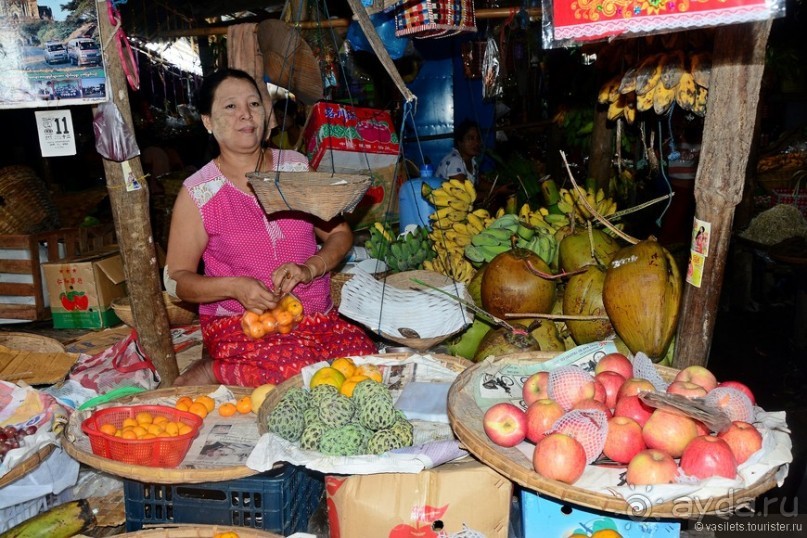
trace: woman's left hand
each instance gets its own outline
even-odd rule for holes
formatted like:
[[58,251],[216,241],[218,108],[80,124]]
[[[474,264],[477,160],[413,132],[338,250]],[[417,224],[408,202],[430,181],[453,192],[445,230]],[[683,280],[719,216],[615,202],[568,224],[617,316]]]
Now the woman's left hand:
[[307,283],[311,281],[312,275],[309,269],[305,265],[293,263],[284,263],[275,270],[272,275],[273,288],[276,294],[279,296],[289,293],[300,283]]

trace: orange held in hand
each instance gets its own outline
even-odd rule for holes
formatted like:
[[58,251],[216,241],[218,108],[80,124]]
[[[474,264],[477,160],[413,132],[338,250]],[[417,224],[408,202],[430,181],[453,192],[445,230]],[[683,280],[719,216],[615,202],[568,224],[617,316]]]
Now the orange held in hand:
[[251,311],[247,311],[242,315],[241,324],[244,334],[253,339],[259,339],[268,334],[289,334],[303,317],[303,306],[299,299],[292,295],[285,295],[279,302],[276,307],[259,315]]

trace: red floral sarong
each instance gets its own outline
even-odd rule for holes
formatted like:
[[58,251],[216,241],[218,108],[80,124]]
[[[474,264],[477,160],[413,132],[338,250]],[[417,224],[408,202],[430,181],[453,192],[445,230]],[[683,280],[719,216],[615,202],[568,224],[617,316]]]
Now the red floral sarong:
[[376,353],[377,348],[360,327],[353,325],[342,319],[334,308],[330,313],[306,315],[292,332],[287,334],[271,334],[255,341],[243,333],[240,321],[241,316],[200,316],[200,320],[204,344],[213,359],[213,370],[219,383],[242,386],[254,387],[267,383],[277,384],[299,373],[304,366],[320,361],[348,355],[366,355]]

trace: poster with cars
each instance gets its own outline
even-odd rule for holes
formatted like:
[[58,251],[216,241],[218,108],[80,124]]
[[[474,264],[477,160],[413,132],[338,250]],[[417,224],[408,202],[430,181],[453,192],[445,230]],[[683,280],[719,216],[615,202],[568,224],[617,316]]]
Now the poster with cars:
[[107,100],[107,79],[103,61],[95,2],[65,2],[61,0],[0,0],[0,101],[0,109],[60,107],[103,102]]

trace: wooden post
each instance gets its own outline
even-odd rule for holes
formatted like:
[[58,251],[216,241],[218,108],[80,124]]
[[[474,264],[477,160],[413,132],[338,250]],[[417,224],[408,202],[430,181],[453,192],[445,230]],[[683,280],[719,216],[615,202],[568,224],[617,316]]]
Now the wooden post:
[[681,368],[695,364],[703,365],[707,363],[719,302],[732,230],[735,208],[741,202],[755,127],[766,45],[772,21],[759,22],[721,27],[716,30],[706,117],[704,126],[702,150],[695,181],[696,217],[711,224],[708,255],[704,265],[702,282],[699,288],[685,283],[675,350],[674,367]]
[[[167,313],[162,298],[162,291],[156,253],[149,215],[149,202],[148,185],[143,175],[143,171],[139,156],[127,161],[141,188],[127,192],[122,163],[105,159],[103,163],[120,251],[123,260],[133,317],[140,341],[144,350],[154,363],[164,385],[170,385],[178,375],[178,367],[172,345]],[[112,102],[116,105],[129,129],[134,132],[126,80],[114,39],[110,40],[113,30],[106,12],[106,3],[98,1],[97,6],[101,42],[106,45],[103,50],[107,79],[107,90]]]

